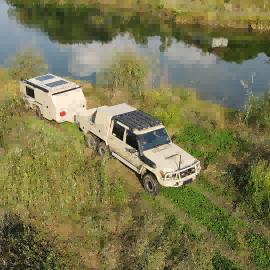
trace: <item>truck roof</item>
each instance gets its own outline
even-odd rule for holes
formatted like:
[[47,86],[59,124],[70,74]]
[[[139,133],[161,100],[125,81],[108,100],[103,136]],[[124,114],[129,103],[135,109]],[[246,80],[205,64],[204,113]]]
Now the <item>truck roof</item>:
[[103,111],[101,112],[113,118],[114,117],[120,114],[122,114],[136,110],[137,109],[125,103],[120,103],[122,104],[119,104],[111,106],[102,106],[96,109],[99,111]]
[[139,131],[162,125],[161,121],[142,111],[138,110],[134,108],[134,110],[115,115],[112,119],[120,122],[128,127],[132,130],[137,130]]
[[72,82],[55,75],[49,73],[49,74],[44,75],[36,77],[26,80],[24,80],[24,83],[39,89],[47,93],[54,94],[64,91],[67,91],[75,89],[80,88],[80,86]]

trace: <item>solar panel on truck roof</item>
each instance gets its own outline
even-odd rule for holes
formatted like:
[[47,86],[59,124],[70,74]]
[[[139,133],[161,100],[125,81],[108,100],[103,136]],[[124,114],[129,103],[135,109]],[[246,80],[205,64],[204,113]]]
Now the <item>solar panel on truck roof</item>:
[[135,110],[133,111],[117,115],[112,118],[122,123],[132,129],[142,130],[143,129],[154,127],[160,125],[162,125],[162,122],[159,120],[143,112],[138,110]]

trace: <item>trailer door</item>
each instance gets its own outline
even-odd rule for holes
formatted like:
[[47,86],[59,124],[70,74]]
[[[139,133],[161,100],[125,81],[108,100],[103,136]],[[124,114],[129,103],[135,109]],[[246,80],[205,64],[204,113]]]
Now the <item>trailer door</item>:
[[74,117],[76,113],[86,108],[86,101],[83,92],[81,88],[67,90],[53,94],[52,93],[52,98],[53,104],[55,107],[55,119],[57,122],[61,122],[68,121],[73,123],[74,121]]

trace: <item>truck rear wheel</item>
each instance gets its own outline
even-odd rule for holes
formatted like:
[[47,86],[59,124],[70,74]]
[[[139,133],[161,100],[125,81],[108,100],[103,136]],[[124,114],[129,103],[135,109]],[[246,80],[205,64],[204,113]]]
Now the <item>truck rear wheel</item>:
[[96,136],[91,133],[87,133],[85,136],[85,141],[87,146],[95,151],[97,151],[98,144],[99,142]]
[[143,184],[145,191],[146,191],[151,195],[157,195],[159,193],[160,189],[160,185],[157,180],[155,176],[151,173],[147,173],[143,176],[142,181],[143,179]]

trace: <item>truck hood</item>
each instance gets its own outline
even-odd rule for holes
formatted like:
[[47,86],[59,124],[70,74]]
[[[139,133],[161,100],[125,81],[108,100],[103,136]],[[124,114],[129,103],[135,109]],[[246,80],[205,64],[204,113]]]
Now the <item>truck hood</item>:
[[184,150],[178,146],[172,143],[164,145],[145,151],[144,150],[144,155],[149,159],[156,164],[157,168],[159,168],[165,172],[172,172],[178,170],[179,168],[180,154],[181,156],[181,160],[180,169],[191,165],[196,161],[196,159]]

